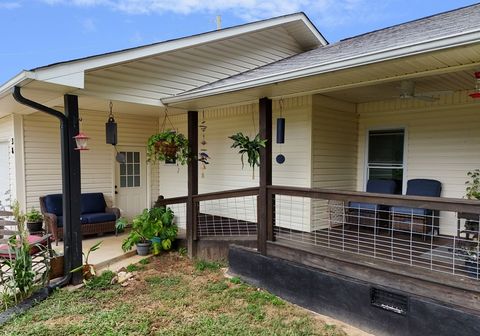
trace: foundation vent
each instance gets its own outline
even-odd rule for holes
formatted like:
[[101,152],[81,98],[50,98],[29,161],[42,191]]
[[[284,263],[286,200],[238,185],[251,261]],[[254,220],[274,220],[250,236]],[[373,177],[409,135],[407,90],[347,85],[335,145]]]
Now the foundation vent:
[[376,288],[371,288],[371,304],[376,307],[398,314],[402,315],[406,315],[408,310],[408,297],[406,296],[394,293],[384,290]]

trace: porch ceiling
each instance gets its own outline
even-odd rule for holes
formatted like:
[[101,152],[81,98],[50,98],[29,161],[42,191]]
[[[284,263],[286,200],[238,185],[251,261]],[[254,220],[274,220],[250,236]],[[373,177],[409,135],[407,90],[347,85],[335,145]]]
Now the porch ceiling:
[[244,36],[239,36],[217,42],[169,52],[123,64],[98,69],[87,72],[85,76],[85,88],[77,90],[74,94],[95,96],[157,106],[163,106],[160,99],[187,91],[252,69],[300,53],[304,49],[289,33],[289,26],[268,29]]
[[[327,43],[317,30],[302,12],[266,20],[144,46],[49,65],[21,73],[0,87],[0,116],[12,113],[30,113],[31,111],[15,103],[10,93],[13,86],[21,86],[27,97],[48,106],[63,106],[63,95],[67,93],[90,98],[84,100],[84,105],[80,108],[99,109],[98,105],[112,100],[126,104],[117,104],[122,108],[130,108],[130,113],[138,113],[139,109],[145,113],[154,113],[162,106],[161,98],[181,93],[291,56]],[[158,108],[140,107],[128,104],[138,104],[152,106]]]
[[355,103],[383,100],[394,99],[400,95],[399,87],[402,80],[413,80],[416,85],[416,94],[429,93],[436,91],[448,91],[473,90],[474,84],[473,71],[480,70],[480,44],[476,44],[447,49],[359,66],[321,73],[316,75],[256,87],[237,91],[209,96],[170,104],[174,106],[186,109],[199,109],[209,107],[258,101],[262,97],[278,98],[320,93],[327,96]]

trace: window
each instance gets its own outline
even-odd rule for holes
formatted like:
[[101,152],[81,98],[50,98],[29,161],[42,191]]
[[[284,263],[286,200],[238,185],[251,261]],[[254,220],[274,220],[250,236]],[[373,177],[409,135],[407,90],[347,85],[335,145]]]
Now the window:
[[368,151],[367,174],[368,179],[385,179],[394,180],[396,183],[396,194],[402,194],[404,163],[404,143],[405,133],[403,129],[396,129],[394,130],[378,130],[369,132],[368,145]]
[[125,163],[120,163],[120,187],[124,188],[127,187],[140,187],[140,152],[120,152],[126,157]]

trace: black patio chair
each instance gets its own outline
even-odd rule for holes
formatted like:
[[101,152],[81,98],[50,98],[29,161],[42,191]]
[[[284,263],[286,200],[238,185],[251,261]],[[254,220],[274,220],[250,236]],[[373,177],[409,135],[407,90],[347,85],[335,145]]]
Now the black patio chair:
[[[379,204],[356,202],[351,202],[348,204],[347,215],[347,223],[362,226],[373,227],[376,234],[379,227],[384,226],[382,225],[388,221],[389,206]],[[395,181],[391,180],[372,179],[367,182],[366,191],[372,193],[393,194],[395,193],[396,185]]]
[[[438,234],[439,226],[439,211],[427,209],[395,206],[390,208],[390,214],[392,226],[392,232],[397,231],[422,234],[424,239],[425,239],[427,235],[433,235]],[[407,188],[406,195],[435,197],[440,197],[442,188],[441,182],[430,179],[412,179],[407,182]]]

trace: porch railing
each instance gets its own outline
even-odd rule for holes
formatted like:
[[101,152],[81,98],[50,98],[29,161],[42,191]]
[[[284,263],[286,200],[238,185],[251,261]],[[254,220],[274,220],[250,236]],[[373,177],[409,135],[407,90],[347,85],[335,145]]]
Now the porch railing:
[[391,195],[367,193],[270,186],[267,193],[273,200],[273,231],[275,240],[287,242],[292,246],[300,246],[313,250],[320,248],[332,249],[360,255],[375,259],[380,259],[439,272],[479,279],[478,247],[480,206],[478,201],[444,198]]
[[[224,191],[192,196],[193,215],[192,232],[192,240],[223,236],[239,237],[248,236],[272,241],[285,242],[293,248],[297,247],[310,250],[325,249],[359,255],[373,260],[378,259],[448,274],[480,279],[478,257],[478,245],[475,241],[479,236],[480,205],[478,201],[458,199],[394,195],[275,186],[267,186],[267,207],[261,213],[258,200],[260,188],[250,188]],[[185,219],[188,196],[163,200],[162,204],[177,207],[176,213],[181,221]],[[266,235],[259,234],[258,217],[266,214],[267,222]]]
[[[193,196],[194,220],[192,224],[193,234],[193,239],[224,236],[224,237],[247,236],[257,236],[257,205],[258,187],[248,188],[208,193]],[[174,212],[176,221],[178,226],[186,229],[186,220],[188,197],[184,196],[172,198],[157,201],[157,206],[165,205],[171,207]]]

